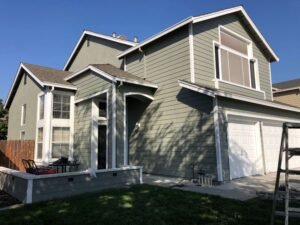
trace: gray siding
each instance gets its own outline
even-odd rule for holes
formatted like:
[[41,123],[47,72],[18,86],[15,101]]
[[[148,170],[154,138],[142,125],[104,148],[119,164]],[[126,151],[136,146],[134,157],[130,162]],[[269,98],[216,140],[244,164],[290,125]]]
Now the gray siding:
[[[200,23],[194,24],[194,43],[195,65],[195,74],[196,82],[202,85],[214,87],[215,70],[214,65],[214,53],[213,40],[219,41],[218,30],[218,26],[221,25],[235,32],[244,37],[253,41],[253,53],[255,58],[257,58],[258,62],[260,80],[260,84],[261,90],[266,93],[266,99],[271,100],[272,96],[271,89],[271,83],[269,67],[269,62],[268,60],[260,49],[252,35],[246,30],[244,25],[236,15],[230,14],[231,15],[224,16],[206,21]],[[255,92],[250,93],[249,91],[230,85],[223,84],[220,88],[224,90],[239,94],[243,94],[254,97],[259,98],[263,98],[263,94]]]
[[209,172],[215,174],[216,163],[215,150],[213,118],[212,110],[213,106],[211,98],[180,88],[177,81],[180,79],[190,80],[190,71],[188,29],[185,27],[172,33],[150,45],[143,48],[146,56],[142,57],[138,52],[132,54],[126,57],[127,69],[130,73],[143,77],[159,86],[155,94],[155,99],[147,108],[140,121],[141,127],[130,139],[129,159],[131,164],[136,165],[143,165],[145,172],[157,174],[176,176],[191,177],[191,163],[199,163],[200,168],[205,169]]
[[123,65],[123,61],[117,59],[117,55],[128,48],[129,46],[122,44],[94,37],[88,37],[88,39],[85,39],[82,44],[77,53],[70,64],[68,70],[74,72],[79,70],[85,67],[90,64],[104,64],[108,63],[113,65],[121,69]]
[[92,71],[86,71],[86,72],[71,80],[71,83],[75,85],[77,87],[77,91],[75,97],[75,101],[79,99],[81,99],[102,91],[109,89],[111,86],[111,82],[108,80],[97,74]]
[[[20,140],[20,131],[25,131],[25,140],[35,140],[36,129],[37,111],[38,94],[42,91],[38,84],[27,75],[27,83],[28,84],[24,85],[24,75],[23,75],[20,82],[15,94],[14,98],[10,106],[9,111],[8,135],[8,140]],[[26,124],[21,127],[21,119],[22,105],[26,103]]]
[[[81,164],[81,169],[86,169],[90,167],[91,163],[91,154],[92,118],[92,98],[78,103],[75,106],[75,123],[74,128],[75,132],[74,141],[74,155],[80,160]],[[77,87],[77,92],[75,96],[75,101],[84,98],[88,97],[98,92],[108,90],[109,99],[108,100],[108,122],[107,129],[109,129],[108,136],[108,157],[109,155],[108,162],[110,168],[111,166],[111,114],[112,116],[111,107],[111,82],[91,71],[88,71],[70,81]]]
[[[229,159],[228,150],[227,129],[228,123],[227,119],[225,115],[225,110],[232,110],[236,112],[244,113],[248,113],[255,117],[256,116],[258,118],[262,116],[266,117],[271,116],[279,118],[283,120],[289,121],[289,119],[300,119],[300,114],[298,113],[285,111],[283,110],[257,105],[225,98],[219,98],[218,102],[219,104],[220,133],[221,145],[222,157],[223,175],[225,180],[229,180]],[[262,119],[258,119],[259,121],[263,121]]]
[[80,161],[81,165],[81,169],[86,169],[90,167],[91,145],[91,122],[92,122],[91,118],[91,114],[92,100],[88,100],[83,102],[79,103],[75,106],[74,135],[74,157],[78,159]]

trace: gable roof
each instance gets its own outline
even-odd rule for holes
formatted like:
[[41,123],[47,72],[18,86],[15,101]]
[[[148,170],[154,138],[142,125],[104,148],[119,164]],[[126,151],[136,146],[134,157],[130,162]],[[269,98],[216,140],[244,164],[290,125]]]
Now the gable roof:
[[137,43],[131,41],[119,39],[119,38],[106,35],[90,31],[84,30],[84,31],[79,39],[79,40],[76,45],[66,63],[64,67],[64,70],[66,70],[74,57],[75,57],[76,54],[83,41],[84,41],[87,36],[90,36],[106,40],[118,43],[129,46],[130,47],[137,45]]
[[135,84],[154,88],[158,88],[157,87],[156,85],[137,76],[131,74],[114,66],[110,64],[92,64],[88,66],[77,72],[72,74],[64,79],[67,81],[69,81],[74,78],[89,70],[93,71],[98,74],[114,82],[118,82],[117,81]]
[[242,6],[238,6],[236,7],[230,8],[206,14],[199,16],[193,17],[189,17],[162,31],[158,33],[143,41],[135,46],[128,49],[124,51],[119,55],[118,54],[118,58],[121,58],[130,53],[156,40],[163,36],[188,24],[193,24],[205,21],[211,19],[230,14],[235,13],[239,13],[239,14],[247,25],[249,29],[251,29],[258,38],[262,45],[270,56],[271,61],[279,61],[279,59],[268,43],[260,32],[245,10]]
[[280,92],[292,90],[296,89],[300,89],[300,79],[292,79],[294,80],[290,80],[286,81],[273,84],[273,88],[277,89],[274,91],[276,92]]
[[42,87],[49,86],[60,88],[75,90],[76,90],[76,87],[70,83],[64,80],[64,78],[70,75],[72,73],[64,71],[46,67],[36,65],[25,63],[21,63],[17,71],[15,78],[8,95],[4,106],[5,109],[10,106],[10,104],[13,98],[24,71],[36,82]]

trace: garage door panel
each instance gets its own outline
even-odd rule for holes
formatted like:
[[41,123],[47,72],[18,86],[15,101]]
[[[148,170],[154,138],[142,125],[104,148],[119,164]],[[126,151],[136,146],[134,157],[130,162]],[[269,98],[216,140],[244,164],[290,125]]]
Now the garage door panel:
[[230,173],[232,179],[242,177],[258,174],[261,174],[263,169],[261,150],[259,147],[258,133],[258,128],[255,123],[247,121],[244,122],[238,121],[230,122],[228,125],[229,153]]

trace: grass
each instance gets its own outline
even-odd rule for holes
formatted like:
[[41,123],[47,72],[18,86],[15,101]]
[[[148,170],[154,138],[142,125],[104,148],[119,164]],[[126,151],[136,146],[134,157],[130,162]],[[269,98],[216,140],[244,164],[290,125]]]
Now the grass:
[[[23,206],[25,207],[0,212],[0,217],[1,225],[7,224],[16,225],[28,224],[32,225],[61,224],[66,225],[70,224],[74,225],[78,224],[91,225],[99,224],[103,225],[108,224],[122,225],[137,224],[148,225],[205,224],[232,225],[236,224],[263,225],[269,224],[271,204],[272,202],[255,199],[245,202],[221,198],[219,197],[189,192],[167,188],[156,187],[147,185],[137,185],[130,188],[117,189],[113,189],[97,193],[89,193],[74,197]],[[291,224],[299,224],[300,220],[293,220]]]

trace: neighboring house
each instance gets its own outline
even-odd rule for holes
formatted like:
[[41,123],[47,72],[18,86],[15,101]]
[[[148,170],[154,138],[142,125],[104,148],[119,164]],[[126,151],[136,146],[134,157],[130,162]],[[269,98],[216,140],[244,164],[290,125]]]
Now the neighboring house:
[[[21,65],[5,105],[9,110],[9,139],[36,139],[35,160],[46,163],[63,156],[80,159],[81,168],[105,169],[130,165],[142,165],[145,172],[169,176],[192,177],[191,163],[199,163],[199,168],[213,175],[220,182],[240,177],[276,171],[281,133],[281,125],[283,121],[300,122],[300,112],[299,108],[273,102],[270,63],[277,62],[278,58],[242,6],[240,6],[195,17],[190,17],[138,44],[116,38],[89,32],[84,32],[65,66],[63,71],[25,64]],[[294,161],[291,166],[296,166],[298,162]]]
[[300,107],[300,79],[294,79],[296,80],[291,80],[273,84],[273,94],[274,100],[280,102],[294,106]]

